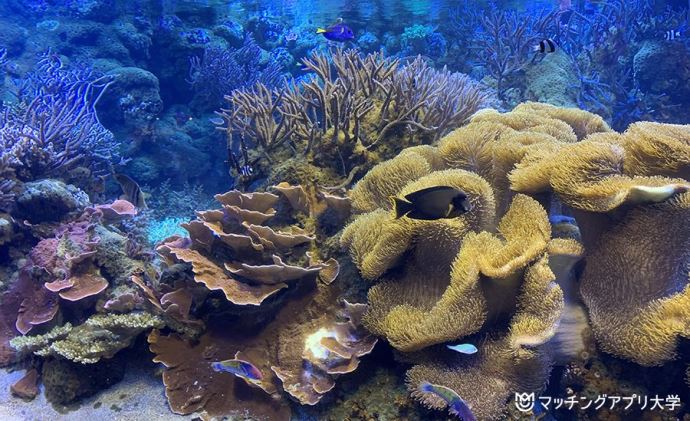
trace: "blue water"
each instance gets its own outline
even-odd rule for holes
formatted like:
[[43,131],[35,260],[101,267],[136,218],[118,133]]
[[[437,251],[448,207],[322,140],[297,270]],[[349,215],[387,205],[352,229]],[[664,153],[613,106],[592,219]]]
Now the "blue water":
[[[0,419],[136,419],[138,404],[148,419],[245,415],[254,419],[687,419],[690,391],[689,310],[681,306],[658,321],[672,338],[658,346],[655,362],[619,350],[628,339],[607,347],[593,321],[602,315],[584,305],[579,283],[592,274],[623,273],[614,301],[631,307],[621,322],[646,318],[635,313],[635,304],[678,296],[687,287],[688,254],[678,251],[689,244],[683,226],[636,235],[668,211],[673,221],[690,221],[681,198],[687,196],[690,168],[690,1],[661,0],[317,0],[216,1],[0,0]],[[563,346],[559,338],[498,352],[493,341],[508,334],[511,318],[523,310],[516,297],[528,267],[540,259],[532,255],[520,270],[500,278],[478,274],[489,320],[468,334],[453,338],[443,328],[424,324],[450,284],[445,251],[461,246],[469,231],[510,237],[499,223],[517,192],[531,196],[552,224],[552,235],[581,241],[585,251],[566,277],[575,283],[564,289],[569,312],[548,322],[555,327],[585,326],[580,338]],[[535,130],[487,152],[472,143],[482,135],[459,131],[461,147],[450,157],[425,155],[490,108],[503,114],[532,101],[591,113],[592,126],[582,127],[562,115],[556,125],[533,123],[529,113],[507,124],[513,131]],[[524,191],[511,185],[513,170],[525,169],[555,146],[538,144],[544,136],[565,144],[615,130],[605,155],[576,168],[597,174],[575,177],[572,185],[545,175]],[[415,184],[420,200],[394,218],[389,198],[415,200],[401,193],[409,180],[449,167],[471,171],[497,191],[489,206],[462,192],[463,210],[423,204],[442,200]],[[676,394],[684,405],[677,409],[571,409],[538,406],[539,398],[576,396],[594,402],[600,396],[660,396],[673,401]],[[495,215],[479,224],[474,218],[441,233],[419,234],[430,223],[495,206]],[[396,329],[358,314],[343,301],[381,306],[372,317],[383,317],[399,304],[408,306],[397,315],[410,324]],[[642,120],[666,125],[649,126],[660,142],[639,151],[621,139]],[[632,254],[624,245],[640,242],[639,279],[624,271]],[[378,168],[415,145],[414,163]],[[417,343],[418,350],[401,345],[438,328],[443,339]],[[615,247],[610,260],[590,256],[609,240]],[[647,217],[627,242],[610,239]],[[457,318],[471,317],[478,301],[467,301]],[[657,155],[647,168],[639,163],[636,153]],[[466,344],[473,352],[447,352],[446,345]],[[231,360],[227,372],[211,371],[214,362]],[[596,224],[586,225],[581,214],[596,213]],[[481,166],[494,159],[502,162],[488,172]],[[412,308],[419,314],[405,319],[400,314]],[[378,222],[357,232],[368,217]],[[558,191],[564,184],[574,189],[568,195]],[[281,182],[304,188],[275,188]]]

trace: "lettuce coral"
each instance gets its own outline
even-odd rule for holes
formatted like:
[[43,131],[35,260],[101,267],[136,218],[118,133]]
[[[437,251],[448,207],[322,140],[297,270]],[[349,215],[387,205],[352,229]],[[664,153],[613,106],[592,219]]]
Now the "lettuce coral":
[[[289,419],[290,413],[287,396],[309,406],[316,404],[334,387],[336,376],[354,371],[359,364],[359,358],[372,351],[377,340],[362,327],[361,318],[367,306],[341,300],[347,286],[339,275],[340,265],[335,257],[325,259],[324,250],[318,247],[325,239],[322,223],[329,214],[329,204],[337,203],[339,219],[349,200],[330,194],[324,194],[313,189],[281,183],[272,189],[278,194],[267,192],[244,193],[232,191],[216,196],[223,209],[197,212],[197,219],[183,225],[190,235],[189,239],[172,236],[156,249],[170,270],[181,265],[190,269],[195,285],[176,283],[183,289],[206,289],[200,300],[212,313],[206,317],[206,326],[197,340],[179,333],[165,334],[155,331],[149,335],[150,349],[166,367],[163,378],[170,407],[175,413],[186,414],[199,411],[210,417],[246,414],[261,419]],[[236,358],[252,364],[261,374],[259,379],[247,381],[230,373],[214,371],[212,363]],[[162,313],[169,313],[164,296],[153,289],[161,287],[161,283],[145,282],[141,275],[131,278],[144,291],[148,301]]]

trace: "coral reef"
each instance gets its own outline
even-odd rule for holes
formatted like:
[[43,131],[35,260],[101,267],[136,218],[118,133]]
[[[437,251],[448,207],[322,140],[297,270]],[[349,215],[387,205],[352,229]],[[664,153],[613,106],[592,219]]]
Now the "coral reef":
[[[432,142],[450,130],[463,124],[472,113],[483,106],[489,94],[465,75],[434,70],[421,57],[406,66],[400,66],[398,61],[386,59],[379,52],[363,56],[352,50],[337,50],[330,57],[317,52],[302,61],[315,76],[297,86],[290,82],[275,91],[261,84],[250,90],[238,90],[227,96],[231,106],[221,112],[230,145],[234,133],[240,137],[246,165],[265,159],[267,164],[296,155],[301,156],[313,165],[311,171],[324,174],[310,176],[326,183],[351,179],[354,173],[396,153],[406,146]],[[310,181],[270,167],[265,173],[280,177],[288,176],[287,181],[298,183]],[[248,157],[246,149],[252,149]],[[341,163],[334,167],[333,162]]]
[[[38,64],[36,70],[27,77],[18,89],[16,103],[3,105],[3,111],[0,115],[0,173],[10,182],[31,181],[50,176],[59,177],[78,167],[85,168],[95,176],[104,170],[103,165],[118,156],[117,144],[110,132],[101,125],[94,109],[101,96],[113,82],[112,76],[95,77],[90,69],[66,69],[57,55],[48,52]],[[4,180],[1,193],[8,195],[12,193],[13,186]]]
[[[515,392],[571,397],[679,395],[683,405],[668,410],[553,407],[535,418],[640,419],[687,417],[690,322],[690,132],[689,101],[690,58],[687,1],[479,1],[336,5],[220,3],[7,0],[0,3],[0,309],[0,366],[27,371],[6,384],[18,401],[34,399],[41,390],[59,410],[122,379],[126,362],[152,351],[171,411],[189,416],[270,419],[444,419],[465,403],[476,419],[525,418],[509,401]],[[465,193],[467,209],[458,217],[435,220],[396,218],[390,201],[424,189],[450,186]],[[356,41],[333,44],[314,30],[339,22],[353,30]],[[534,49],[546,38],[554,42],[554,53]],[[134,182],[124,197],[114,179]],[[69,416],[89,417],[83,407]]]
[[195,100],[213,109],[221,105],[224,96],[239,88],[252,88],[257,82],[270,88],[280,83],[282,67],[277,61],[273,60],[266,64],[261,63],[261,50],[252,37],[247,35],[241,47],[237,49],[233,48],[226,49],[219,46],[211,45],[206,46],[202,57],[194,57],[190,59],[189,82],[195,90]]
[[[418,388],[423,381],[448,387],[460,395],[480,420],[500,417],[513,390],[537,391],[545,384],[552,362],[547,347],[543,346],[555,333],[564,304],[562,292],[556,281],[566,276],[572,265],[561,265],[561,256],[572,256],[577,259],[582,250],[573,239],[553,239],[546,211],[537,200],[510,191],[508,179],[511,170],[531,153],[554,149],[552,145],[572,143],[580,136],[609,129],[601,119],[586,113],[535,104],[526,104],[505,115],[490,110],[477,113],[468,124],[443,138],[437,147],[410,147],[392,160],[375,166],[352,190],[353,207],[361,213],[345,230],[341,239],[365,279],[379,280],[369,291],[369,308],[364,318],[365,326],[405,353],[404,360],[417,364],[408,374],[408,385],[414,396],[433,408],[442,408],[447,404],[436,396]],[[392,217],[389,196],[403,196],[422,189],[441,185],[458,188],[467,195],[472,210],[456,218],[427,221]],[[458,340],[477,341],[478,356],[460,356],[436,346]],[[541,201],[548,204],[548,197],[537,197]],[[487,376],[496,378],[490,382],[483,381]]]
[[43,335],[17,337],[11,341],[11,346],[19,352],[31,352],[41,357],[59,356],[72,361],[84,364],[93,364],[104,358],[112,358],[118,351],[129,346],[140,333],[156,328],[163,328],[163,320],[145,312],[131,312],[126,314],[95,315],[86,320],[83,324],[75,327],[68,323],[58,327]]
[[[155,330],[149,336],[150,348],[156,355],[155,360],[167,366],[163,378],[172,412],[184,414],[202,410],[209,417],[245,413],[257,418],[288,419],[291,410],[283,396],[289,396],[303,404],[314,405],[335,386],[335,377],[356,370],[361,356],[370,353],[377,341],[361,327],[361,317],[367,306],[340,301],[348,286],[342,281],[334,282],[339,273],[337,260],[331,257],[321,264],[324,250],[314,246],[324,239],[321,223],[327,218],[339,218],[338,213],[329,209],[329,202],[339,204],[337,200],[320,198],[315,191],[283,183],[274,187],[277,194],[266,192],[243,193],[232,191],[216,196],[223,209],[197,212],[197,219],[182,225],[190,234],[190,239],[173,236],[156,248],[169,268],[185,264],[191,267],[194,284],[207,288],[206,305],[212,305],[211,313],[206,316],[207,328],[196,342],[178,334],[164,335]],[[240,359],[253,365],[261,375],[257,380],[214,371],[213,363],[230,359]],[[149,299],[162,309],[163,299],[154,298],[155,291],[150,290]],[[231,330],[224,329],[225,323],[231,323],[236,327]]]
[[687,327],[690,315],[687,311],[688,284],[686,243],[690,235],[686,230],[690,184],[687,170],[689,161],[687,155],[690,133],[687,127],[652,123],[635,123],[625,133],[591,136],[581,143],[562,147],[538,159],[518,166],[511,179],[516,190],[522,190],[521,181],[546,176],[551,182],[541,186],[540,191],[552,191],[571,208],[579,226],[587,253],[587,264],[580,279],[582,296],[588,308],[595,335],[603,350],[645,365],[658,365],[674,358],[678,339],[689,335]]

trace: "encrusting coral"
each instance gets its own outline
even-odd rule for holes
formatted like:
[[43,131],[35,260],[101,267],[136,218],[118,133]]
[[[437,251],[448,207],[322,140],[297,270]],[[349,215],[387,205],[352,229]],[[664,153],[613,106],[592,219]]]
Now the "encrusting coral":
[[[543,387],[550,371],[552,358],[545,344],[555,334],[564,304],[563,292],[556,282],[567,278],[573,264],[565,264],[580,259],[581,249],[576,240],[552,238],[552,228],[542,203],[548,205],[550,198],[536,195],[537,200],[510,191],[508,172],[531,151],[574,142],[579,138],[574,129],[608,130],[604,122],[588,115],[589,123],[574,127],[563,121],[519,107],[513,113],[502,114],[489,110],[478,112],[468,124],[442,138],[437,147],[426,146],[406,149],[394,159],[377,165],[356,185],[351,194],[354,209],[362,213],[344,230],[341,240],[365,279],[379,280],[369,291],[369,308],[364,317],[365,325],[400,351],[402,359],[417,365],[408,372],[408,385],[414,396],[433,408],[443,408],[446,404],[442,398],[419,387],[424,382],[447,387],[459,394],[479,419],[495,419],[503,413],[505,403],[514,391],[537,391]],[[456,218],[427,221],[393,217],[389,196],[403,196],[433,186],[452,186],[467,194],[470,210]],[[467,339],[479,349],[477,355],[467,356],[439,347],[443,344]]]
[[[16,280],[1,297],[2,309],[0,320],[0,364],[5,365],[24,355],[18,355],[12,344],[26,351],[22,344],[38,342],[34,350],[91,363],[97,361],[102,355],[109,356],[129,344],[140,332],[151,328],[131,329],[109,328],[101,326],[99,318],[114,315],[93,315],[97,312],[107,312],[109,305],[103,305],[102,299],[107,303],[124,302],[129,295],[132,301],[121,308],[122,312],[143,309],[127,286],[132,273],[144,270],[151,264],[135,257],[127,247],[133,243],[111,224],[135,215],[131,205],[123,201],[116,201],[115,205],[104,205],[88,208],[77,219],[50,227],[51,237],[42,239],[31,249],[25,263],[18,270]],[[75,341],[85,340],[97,347],[92,354],[82,357]],[[37,234],[43,232],[41,226],[31,225]]]
[[[339,264],[333,256],[322,262],[324,250],[316,246],[325,239],[321,225],[329,216],[329,204],[337,204],[330,217],[341,218],[347,199],[281,183],[270,192],[242,193],[234,190],[216,197],[223,209],[197,212],[198,218],[184,225],[192,238],[171,237],[157,248],[169,269],[184,263],[189,265],[196,285],[207,288],[205,304],[211,312],[205,319],[207,327],[196,341],[175,333],[166,336],[155,329],[149,336],[150,350],[156,354],[155,360],[167,366],[163,378],[169,403],[174,412],[184,414],[200,411],[210,417],[245,414],[262,419],[289,419],[290,410],[284,397],[289,396],[303,404],[314,405],[335,386],[335,376],[356,370],[360,358],[373,350],[376,339],[361,327],[361,317],[367,306],[342,300],[347,286],[339,276]],[[257,380],[214,370],[212,363],[238,358],[253,365],[261,375]],[[136,275],[133,280],[145,290],[149,301],[162,310],[164,301]]]
[[36,355],[44,357],[51,356],[60,356],[69,360],[85,364],[97,363],[102,358],[111,358],[120,350],[130,345],[139,334],[154,328],[159,328],[163,326],[163,322],[160,318],[145,312],[132,312],[126,314],[94,315],[78,326],[74,327],[69,323],[55,328],[49,333],[42,335],[17,337],[11,341],[11,345],[19,352],[32,352]]

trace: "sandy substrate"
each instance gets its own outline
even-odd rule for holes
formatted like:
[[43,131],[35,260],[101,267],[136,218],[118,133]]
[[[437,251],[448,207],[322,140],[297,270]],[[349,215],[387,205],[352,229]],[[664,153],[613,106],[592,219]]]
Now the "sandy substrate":
[[77,406],[57,407],[47,402],[41,385],[41,394],[31,402],[26,402],[11,395],[10,386],[24,375],[24,370],[13,371],[0,370],[0,421],[39,421],[62,420],[76,421],[165,420],[182,420],[195,418],[191,416],[182,417],[171,412],[167,404],[161,380],[152,373],[150,366],[136,365],[136,363],[129,363],[123,380],[109,388],[84,399]]

